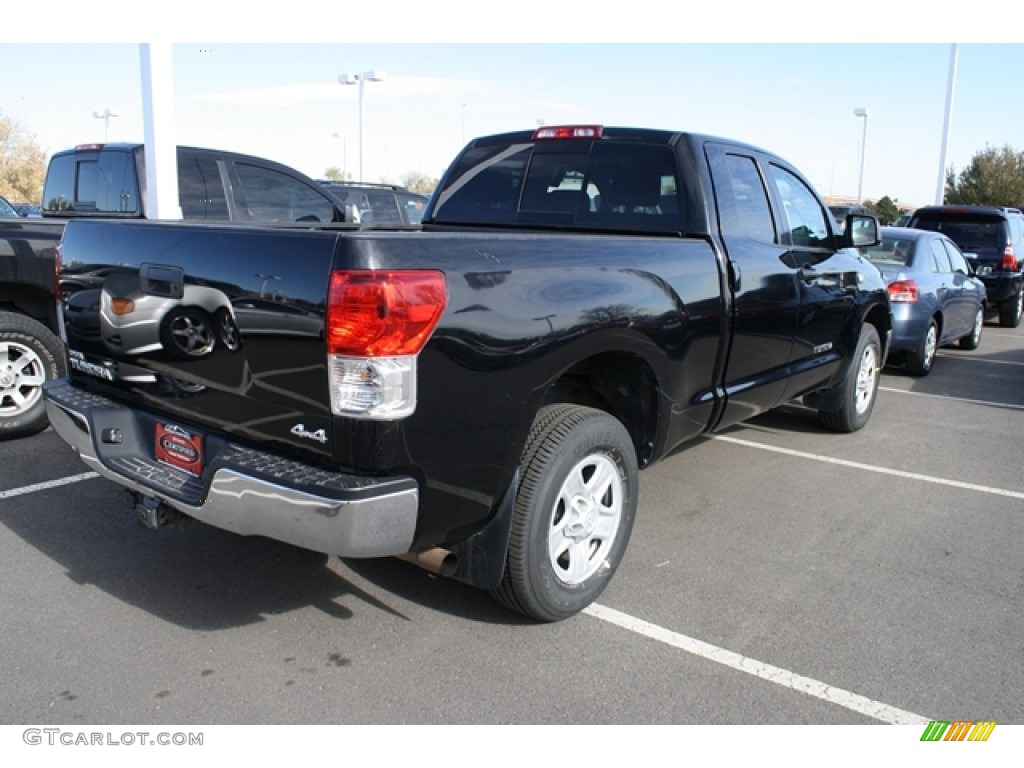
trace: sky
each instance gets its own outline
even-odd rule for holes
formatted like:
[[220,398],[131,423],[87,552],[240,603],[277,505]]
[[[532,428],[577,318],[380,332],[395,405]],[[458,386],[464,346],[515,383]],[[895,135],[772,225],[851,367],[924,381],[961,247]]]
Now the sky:
[[[793,27],[762,25],[756,16],[748,27],[728,23],[735,12],[684,12],[679,4],[650,5],[642,18],[623,11],[595,25],[579,24],[581,4],[514,7],[488,15],[458,13],[460,4],[388,3],[388,13],[360,19],[345,3],[289,3],[291,11],[243,23],[187,0],[166,7],[156,2],[155,24],[115,24],[119,9],[137,15],[138,4],[104,3],[102,20],[91,20],[81,10],[66,18],[55,0],[57,22],[44,28],[8,18],[0,34],[0,114],[16,119],[48,154],[83,142],[143,140],[141,45],[171,46],[175,142],[254,154],[282,162],[318,179],[331,166],[360,175],[359,87],[338,84],[339,74],[384,73],[381,82],[366,81],[363,96],[363,180],[399,182],[410,171],[438,178],[462,146],[474,136],[565,123],[625,125],[707,133],[759,145],[791,161],[824,196],[857,197],[864,147],[863,196],[872,200],[886,195],[908,206],[934,202],[938,186],[953,47],[948,28],[960,29],[945,167],[960,171],[985,147],[1024,149],[1024,99],[1019,79],[1024,63],[1024,31],[997,40],[990,37],[999,2],[984,24],[944,17],[942,30],[910,29],[885,4],[859,3],[856,12],[829,17],[820,3],[781,3],[772,7],[799,11],[804,22]],[[11,30],[34,28],[39,39],[11,39]],[[105,121],[93,115],[108,109],[118,114]],[[454,30],[447,21],[462,17],[464,26]],[[1021,14],[1008,4],[1008,22]],[[852,30],[870,30],[858,41]],[[867,120],[853,113],[867,107]]]

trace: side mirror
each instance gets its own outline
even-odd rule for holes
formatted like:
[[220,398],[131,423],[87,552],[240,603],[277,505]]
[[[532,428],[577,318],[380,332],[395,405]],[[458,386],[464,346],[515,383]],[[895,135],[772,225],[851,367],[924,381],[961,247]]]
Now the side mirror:
[[840,237],[841,245],[845,247],[863,248],[878,245],[880,241],[878,220],[875,216],[856,214],[849,214],[846,218],[846,228]]

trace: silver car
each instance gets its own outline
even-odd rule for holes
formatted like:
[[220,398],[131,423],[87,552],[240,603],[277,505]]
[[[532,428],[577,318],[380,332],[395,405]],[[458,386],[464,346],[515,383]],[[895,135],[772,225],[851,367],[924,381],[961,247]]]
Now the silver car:
[[220,343],[233,352],[239,347],[240,339],[231,303],[222,291],[206,286],[184,284],[181,297],[171,297],[141,291],[137,277],[132,275],[116,275],[107,279],[102,290],[99,311],[101,340],[111,352],[128,355],[136,355],[164,351],[177,358],[198,358],[208,355]]

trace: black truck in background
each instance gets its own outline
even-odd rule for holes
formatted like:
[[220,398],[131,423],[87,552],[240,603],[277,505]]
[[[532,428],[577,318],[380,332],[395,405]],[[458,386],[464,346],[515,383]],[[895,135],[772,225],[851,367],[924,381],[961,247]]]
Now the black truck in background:
[[[44,187],[41,218],[0,218],[0,439],[18,437],[41,431],[47,424],[42,396],[42,382],[66,374],[65,351],[61,342],[57,298],[95,284],[101,275],[87,271],[68,270],[57,285],[54,254],[68,220],[82,218],[145,219],[144,146],[131,143],[85,144],[56,154],[50,160]],[[292,168],[263,158],[203,148],[179,147],[177,153],[179,200],[184,219],[194,221],[230,221],[255,223],[338,222],[353,219],[353,212],[331,192]]]
[[[877,269],[856,250],[879,240],[875,218],[850,214],[841,235],[820,197],[794,167],[771,153],[733,141],[672,131],[594,126],[549,127],[474,139],[454,161],[430,200],[421,231],[386,231],[317,222],[304,229],[160,222],[72,221],[65,230],[61,270],[104,273],[102,282],[65,302],[71,374],[44,387],[52,427],[94,471],[122,486],[143,521],[153,529],[184,515],[244,535],[260,535],[341,557],[403,556],[442,574],[490,591],[505,606],[540,620],[559,620],[580,611],[598,597],[623,557],[637,511],[639,472],[683,443],[797,399],[818,411],[824,426],[844,433],[860,430],[871,417],[892,324],[887,289]],[[257,312],[248,308],[271,274],[280,300]],[[201,341],[172,329],[186,318]]]

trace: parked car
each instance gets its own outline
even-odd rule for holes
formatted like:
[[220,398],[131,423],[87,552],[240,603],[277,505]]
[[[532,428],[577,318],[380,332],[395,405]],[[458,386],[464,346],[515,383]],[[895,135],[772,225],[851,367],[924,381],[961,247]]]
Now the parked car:
[[15,218],[19,217],[17,210],[4,198],[0,195],[0,217],[7,218]]
[[341,182],[322,179],[319,183],[343,203],[354,206],[362,224],[382,224],[391,226],[396,224],[417,225],[421,223],[429,196],[413,192],[400,186],[357,182]]
[[883,227],[880,231],[882,243],[862,250],[863,255],[878,267],[887,283],[894,321],[889,363],[903,364],[908,373],[921,376],[930,373],[938,348],[956,342],[963,349],[972,350],[979,346],[983,329],[986,294],[985,285],[973,275],[973,270],[962,252],[952,240],[941,233],[900,227]]
[[1019,209],[989,206],[948,205],[923,207],[915,211],[909,226],[920,229],[942,232],[955,242],[963,252],[975,254],[974,267],[978,278],[985,284],[987,292],[987,310],[998,313],[1000,325],[1011,328],[1019,326],[1024,312],[1024,216]]

